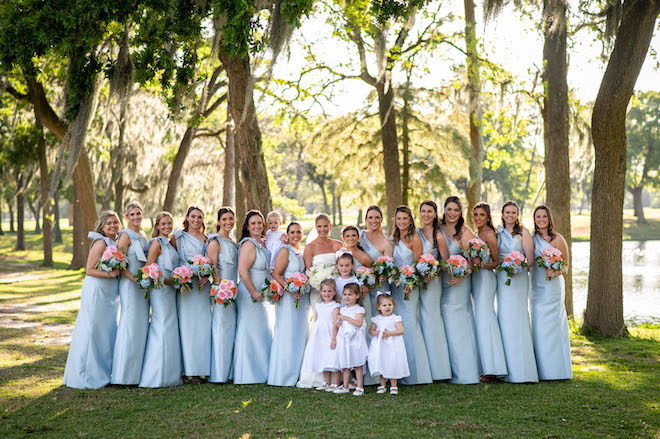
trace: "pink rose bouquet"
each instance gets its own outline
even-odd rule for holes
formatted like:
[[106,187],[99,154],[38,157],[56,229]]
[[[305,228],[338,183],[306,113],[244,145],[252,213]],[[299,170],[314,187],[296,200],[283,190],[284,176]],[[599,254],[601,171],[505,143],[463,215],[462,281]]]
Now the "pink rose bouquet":
[[525,256],[521,253],[517,251],[513,251],[504,259],[496,269],[498,271],[507,273],[507,280],[505,283],[505,285],[509,286],[511,282],[512,277],[523,272],[528,266]]
[[230,306],[237,298],[237,287],[234,281],[222,279],[220,282],[212,284],[210,290],[210,298],[212,302],[218,304],[222,304],[226,307]]
[[161,272],[157,263],[152,263],[154,264],[146,265],[139,270],[133,277],[137,282],[141,289],[145,290],[144,297],[145,299],[149,299],[150,292],[154,289],[159,289],[164,287],[164,277],[162,272]]
[[182,266],[175,268],[172,273],[172,281],[173,285],[178,292],[182,294],[186,294],[190,292],[193,286],[192,279],[194,275],[192,270],[189,265],[182,265]]

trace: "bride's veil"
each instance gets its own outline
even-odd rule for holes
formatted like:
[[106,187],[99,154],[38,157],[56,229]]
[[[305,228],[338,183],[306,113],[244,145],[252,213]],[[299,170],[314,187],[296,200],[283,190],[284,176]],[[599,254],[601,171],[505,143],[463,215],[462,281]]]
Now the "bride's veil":
[[306,245],[312,242],[318,238],[318,233],[315,227],[313,226],[306,238],[305,245]]

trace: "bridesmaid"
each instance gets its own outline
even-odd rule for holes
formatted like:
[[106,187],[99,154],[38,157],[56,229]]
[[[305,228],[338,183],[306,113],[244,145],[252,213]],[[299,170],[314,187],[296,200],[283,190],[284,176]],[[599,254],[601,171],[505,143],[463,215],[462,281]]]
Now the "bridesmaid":
[[479,202],[473,209],[473,221],[478,230],[476,236],[487,244],[491,254],[491,259],[487,261],[479,258],[472,259],[471,263],[478,266],[479,270],[471,274],[476,330],[481,367],[481,374],[485,377],[498,377],[507,375],[507,368],[499,325],[494,308],[494,303],[497,286],[497,279],[493,269],[497,267],[499,262],[496,230],[492,222],[490,206],[484,202]]
[[100,214],[94,232],[89,232],[88,237],[92,242],[86,265],[86,275],[83,281],[81,292],[81,302],[73,333],[63,378],[63,385],[79,389],[99,389],[110,383],[112,370],[113,350],[115,342],[118,306],[119,270],[107,272],[96,269],[95,266],[108,246],[117,246],[115,239],[120,227],[120,219],[116,212],[105,211]]
[[[206,285],[206,279],[194,281],[190,292],[186,294],[177,294],[177,307],[183,362],[183,374],[190,382],[199,383],[202,377],[210,376],[211,352],[211,335],[212,313],[211,303],[209,299],[210,286]],[[183,265],[192,260],[195,255],[203,253],[207,237],[205,233],[204,214],[202,209],[198,206],[190,206],[187,211],[185,219],[183,223],[184,229],[175,231],[171,241],[172,246],[177,249],[179,256],[179,265]]]
[[[393,257],[393,247],[391,242],[382,230],[383,214],[381,208],[375,205],[372,205],[367,208],[365,216],[366,229],[361,232],[360,239],[360,243],[365,251],[373,261],[383,256]],[[370,295],[370,299],[372,307],[371,315],[375,316],[379,314],[376,305],[377,288],[372,288]],[[389,289],[389,286],[384,286],[385,289]]]
[[[572,379],[569,327],[564,303],[565,289],[564,279],[561,272],[541,269],[534,261],[532,271],[532,281],[533,289],[531,299],[531,312],[534,348],[539,379],[544,380]],[[550,209],[544,205],[536,207],[534,214],[534,232],[533,236],[534,250],[534,256],[539,258],[547,247],[554,247],[560,251],[564,260],[568,263],[569,259],[569,251],[567,243],[563,236],[553,231],[553,223]],[[546,281],[546,276],[551,278]]]
[[[498,319],[500,326],[508,373],[504,380],[515,383],[538,382],[538,377],[530,324],[528,308],[529,275],[526,271],[511,278],[510,285],[506,286],[507,276],[506,272],[499,272],[497,278],[498,289],[497,298]],[[511,252],[518,251],[525,254],[528,264],[533,263],[533,242],[529,231],[519,223],[519,207],[514,201],[507,201],[502,207],[502,221],[504,226],[499,226],[497,238],[499,262],[503,261]]]
[[[275,386],[295,386],[298,381],[302,364],[307,338],[307,333],[309,322],[310,299],[309,294],[302,295],[290,293],[286,289],[276,307],[276,321],[274,329],[268,373],[267,384]],[[305,273],[305,265],[300,246],[303,236],[301,224],[292,221],[288,226],[286,232],[289,244],[283,245],[276,256],[272,277],[282,286],[286,285],[286,280],[296,272]],[[299,308],[295,304],[295,300],[299,300]]]
[[[437,278],[427,283],[426,289],[420,286],[420,323],[429,359],[432,377],[434,381],[451,379],[452,376],[445,330],[441,312],[441,305],[442,287],[441,278]],[[417,231],[422,243],[422,254],[431,253],[438,261],[445,260],[449,257],[447,244],[443,234],[439,231],[439,222],[436,203],[430,200],[421,202],[420,214],[423,224]]]
[[[446,332],[452,373],[451,382],[457,384],[477,384],[480,380],[478,352],[475,333],[475,326],[470,297],[471,283],[470,275],[463,278],[456,278],[445,272],[443,276],[443,290],[441,300],[441,310]],[[464,224],[464,219],[462,213],[462,205],[458,197],[450,196],[445,200],[443,216],[441,222],[441,231],[447,243],[449,255],[462,255],[462,250],[470,239],[474,237],[471,231]]]
[[257,210],[252,210],[247,213],[243,226],[239,246],[238,272],[240,279],[238,286],[237,311],[237,323],[233,366],[234,384],[245,384],[266,383],[268,378],[268,370],[272,338],[272,327],[269,323],[267,305],[260,289],[269,273],[270,252],[265,248],[265,221],[262,213]]
[[[410,375],[402,380],[404,384],[424,384],[433,382],[430,367],[429,360],[418,316],[419,310],[419,289],[415,287],[409,295],[409,300],[404,300],[404,287],[393,287],[392,296],[397,303],[396,312],[403,320],[404,332],[403,336],[405,343]],[[393,234],[393,255],[395,266],[414,265],[422,254],[422,242],[417,232],[411,210],[406,206],[398,206],[395,212],[395,230]]]
[[[234,342],[236,326],[236,308],[235,304],[226,307],[222,304],[213,304],[212,323],[211,369],[209,381],[216,383],[225,383],[231,379]],[[235,211],[230,207],[226,206],[220,208],[217,213],[217,219],[216,234],[209,235],[206,246],[206,255],[215,265],[216,271],[214,275],[215,282],[222,280],[231,280],[238,284],[237,264],[238,260],[238,248],[230,234],[235,224]]]
[[147,266],[156,262],[166,281],[164,287],[160,289],[153,289],[150,293],[151,315],[143,366],[139,384],[140,387],[155,388],[174,386],[182,384],[182,361],[179,328],[176,304],[176,292],[171,283],[171,272],[179,265],[179,256],[176,250],[170,243],[169,238],[173,228],[173,218],[169,212],[159,212],[156,217],[147,257]]
[[146,235],[140,228],[144,213],[141,205],[136,201],[132,201],[125,207],[125,217],[128,223],[128,228],[121,231],[118,236],[118,244],[120,248],[125,249],[128,262],[127,268],[122,270],[119,283],[120,305],[121,310],[114,350],[112,376],[111,383],[122,385],[135,385],[139,384],[149,325],[149,302],[133,277],[145,264],[148,247]]

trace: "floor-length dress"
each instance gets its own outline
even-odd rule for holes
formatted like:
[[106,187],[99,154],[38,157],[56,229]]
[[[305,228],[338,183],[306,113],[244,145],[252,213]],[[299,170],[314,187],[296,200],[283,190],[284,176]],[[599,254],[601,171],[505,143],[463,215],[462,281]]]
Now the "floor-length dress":
[[[115,278],[99,278],[91,276],[86,276],[83,281],[81,292],[81,302],[73,332],[63,378],[63,385],[79,389],[99,389],[110,383],[111,379],[113,352],[115,342],[117,321],[119,281]],[[92,239],[92,246],[99,239],[103,240],[107,246],[117,245],[113,240],[95,232],[89,232],[88,239]]]
[[[236,303],[227,306],[217,303],[213,305],[212,323],[211,370],[209,381],[216,383],[224,383],[231,379],[236,322]],[[217,263],[219,270],[218,276],[220,280],[230,280],[238,283],[237,267],[238,259],[238,248],[235,242],[230,239],[221,237],[217,234],[213,234],[208,237],[206,248],[212,240],[217,240],[220,246]]]
[[[559,380],[572,378],[570,343],[568,320],[564,304],[565,292],[565,281],[562,275],[546,281],[546,272],[534,260],[532,272],[531,314],[534,348],[539,380]],[[533,234],[535,258],[541,256],[545,249],[552,246],[538,234]]]
[[[163,288],[153,289],[150,293],[151,317],[148,333],[143,365],[139,385],[140,387],[155,388],[182,385],[182,359],[176,300],[177,294],[175,288],[166,284]],[[156,261],[165,279],[171,278],[171,271],[179,265],[179,256],[176,250],[165,236],[160,236],[150,240],[149,245],[156,241],[160,244],[161,254]]]
[[[451,277],[446,271],[442,278],[443,290],[441,301],[441,309],[447,338],[452,374],[451,382],[457,384],[477,384],[480,380],[479,360],[475,332],[475,327],[470,296],[471,284],[470,276],[464,279],[459,285],[453,286],[448,283]],[[441,230],[447,242],[449,255],[460,255],[462,251],[461,246],[451,239]]]
[[[295,297],[286,291],[276,305],[276,318],[271,349],[267,384],[277,386],[295,386],[299,377],[306,345],[309,322],[310,300],[309,293],[299,297],[299,308],[295,307]],[[305,273],[305,264],[301,252],[290,245],[284,245],[282,249],[288,249],[288,264],[283,274],[285,281],[296,272]]]
[[[392,295],[396,303],[395,312],[402,318],[403,322],[404,332],[403,336],[406,349],[410,375],[402,380],[403,384],[409,385],[430,383],[433,382],[427,350],[421,328],[419,318],[419,290],[416,286],[409,294],[409,300],[404,300],[404,286],[399,287],[393,286],[392,291]],[[394,247],[394,252],[393,256],[395,265],[399,267],[405,265],[414,265],[414,260],[413,251],[410,249],[400,240]]]
[[[433,380],[446,380],[452,378],[447,341],[441,310],[442,285],[441,278],[438,277],[430,281],[425,288],[419,287],[420,295],[419,304],[420,310],[419,315],[421,327],[428,355],[431,372]],[[437,260],[441,259],[438,249],[433,247],[433,243],[428,241],[421,228],[418,228],[418,234],[422,240],[424,254],[429,253],[433,255]]]
[[[235,336],[233,370],[234,384],[247,384],[266,383],[268,378],[268,370],[272,339],[272,326],[269,316],[268,304],[265,298],[258,302],[254,302],[252,296],[242,280],[238,285],[236,338]],[[270,252],[254,238],[244,238],[239,243],[239,252],[241,246],[248,241],[252,242],[256,248],[255,260],[249,270],[249,276],[255,288],[259,291],[269,273]]]
[[[149,300],[144,298],[144,292],[136,282],[121,275],[119,282],[120,314],[114,350],[112,376],[111,383],[123,385],[137,385],[140,379],[149,325]],[[145,265],[148,248],[147,240],[138,233],[130,229],[125,229],[119,233],[118,240],[122,233],[127,233],[130,238],[130,244],[126,252],[128,263],[127,269],[133,276]]]
[[[200,291],[197,282],[197,278],[194,278],[191,290],[185,294],[177,294],[177,306],[183,363],[183,376],[201,376],[206,377],[210,376],[211,352],[212,305],[209,298],[210,290],[210,283],[208,281]],[[174,234],[179,258],[179,265],[183,265],[192,260],[195,255],[203,253],[205,244],[186,232],[178,229]]]
[[[360,233],[360,243],[364,250],[374,262],[379,258],[384,256],[369,240],[367,236],[366,231],[362,230]],[[374,286],[371,290],[369,295],[372,309],[371,310],[371,315],[374,316],[378,315],[379,313],[377,309],[377,294],[378,288]],[[391,291],[391,286],[387,283],[380,288],[384,291]]]
[[[306,345],[300,375],[300,377],[296,386],[300,388],[309,388],[321,386],[324,382],[324,379],[322,373],[313,372],[311,368],[311,362],[309,345]],[[312,266],[323,265],[336,265],[336,254],[334,253],[326,253],[315,255],[312,260]],[[310,295],[310,302],[313,306],[320,301],[320,291],[313,289]],[[310,322],[308,315],[307,321]]]
[[[472,288],[472,294],[474,301],[474,315],[478,348],[482,375],[503,376],[507,374],[506,363],[499,324],[494,307],[495,297],[497,290],[497,279],[495,273],[492,269],[481,268],[471,274]],[[482,261],[488,263],[493,261]]]
[[[534,352],[528,307],[529,276],[526,271],[511,278],[510,285],[506,285],[507,277],[506,272],[498,272],[497,279],[498,288],[497,293],[497,310],[508,372],[505,381],[516,383],[533,382],[538,382],[538,376]],[[499,258],[501,263],[513,250],[524,254],[522,242],[503,227],[499,225],[497,234]]]

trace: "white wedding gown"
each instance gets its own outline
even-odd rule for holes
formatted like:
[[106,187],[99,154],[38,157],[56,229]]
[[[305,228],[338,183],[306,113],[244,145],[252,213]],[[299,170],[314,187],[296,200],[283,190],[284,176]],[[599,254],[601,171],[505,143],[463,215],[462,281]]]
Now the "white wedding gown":
[[[309,343],[305,349],[301,371],[299,380],[296,386],[300,388],[310,388],[317,387],[323,384],[324,381],[322,373],[313,373],[309,365],[310,361],[309,356]],[[336,265],[336,253],[324,253],[313,256],[312,266],[321,265]],[[311,310],[313,310],[316,303],[320,301],[320,290],[313,289],[310,295]],[[310,321],[310,329],[311,327],[311,319]]]

